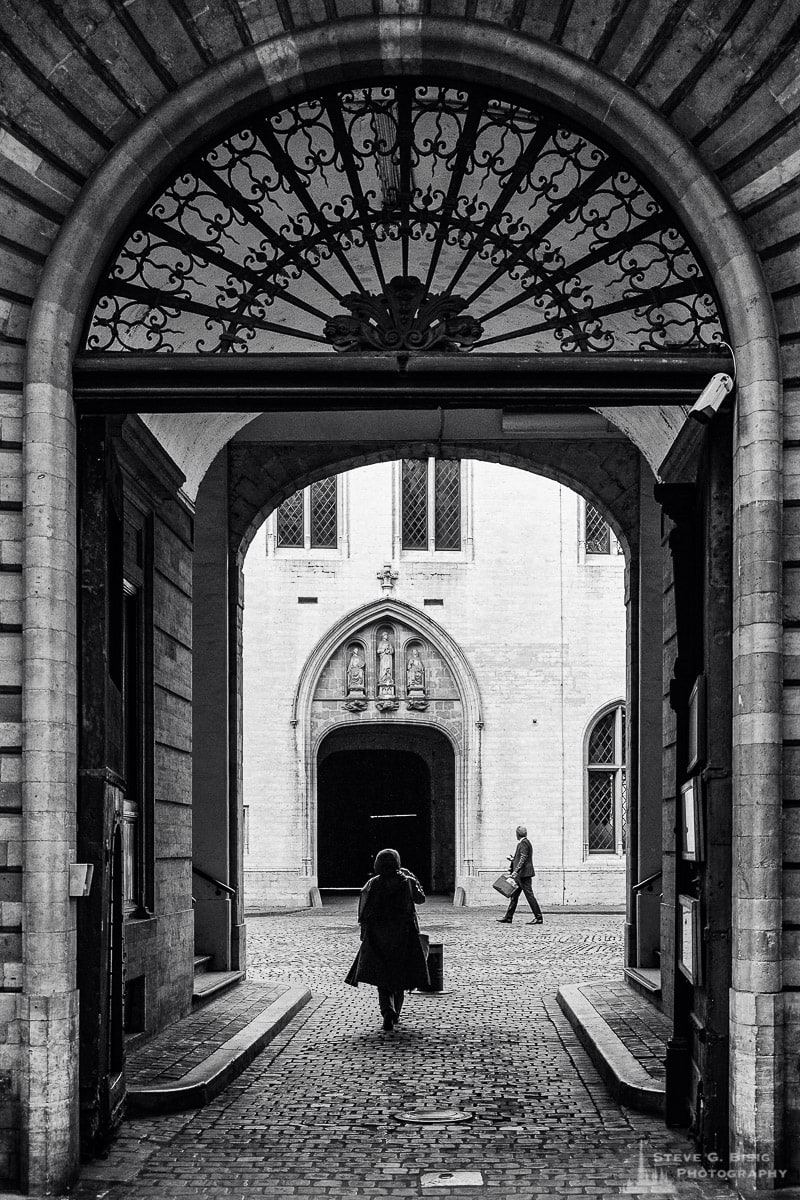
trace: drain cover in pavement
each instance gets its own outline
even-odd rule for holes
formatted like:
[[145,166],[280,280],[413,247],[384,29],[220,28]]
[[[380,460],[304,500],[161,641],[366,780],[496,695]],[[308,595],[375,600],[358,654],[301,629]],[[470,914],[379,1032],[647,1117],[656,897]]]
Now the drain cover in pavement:
[[443,1171],[425,1172],[420,1175],[421,1188],[457,1187],[483,1186],[483,1177],[481,1171],[471,1170],[456,1170],[451,1172]]
[[472,1120],[472,1114],[461,1110],[448,1110],[419,1109],[393,1115],[400,1121],[407,1123],[444,1125]]

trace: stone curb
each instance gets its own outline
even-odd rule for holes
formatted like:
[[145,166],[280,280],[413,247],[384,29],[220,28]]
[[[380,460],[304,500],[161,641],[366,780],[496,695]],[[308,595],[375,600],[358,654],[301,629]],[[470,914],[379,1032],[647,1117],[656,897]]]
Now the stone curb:
[[129,1114],[147,1114],[172,1112],[201,1107],[218,1095],[236,1078],[240,1075],[259,1053],[311,999],[311,990],[298,986],[291,986],[255,1018],[202,1062],[177,1081],[130,1088],[127,1092],[127,1106]]
[[584,995],[581,983],[558,988],[557,1002],[574,1029],[579,1040],[615,1099],[631,1108],[663,1115],[665,1103],[665,1085],[651,1077]]

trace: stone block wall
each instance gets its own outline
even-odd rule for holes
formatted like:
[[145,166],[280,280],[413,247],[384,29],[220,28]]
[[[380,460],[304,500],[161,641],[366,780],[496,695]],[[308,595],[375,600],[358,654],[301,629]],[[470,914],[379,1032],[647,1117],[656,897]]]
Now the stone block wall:
[[192,517],[177,501],[163,505],[153,520],[153,773],[152,820],[153,920],[132,920],[126,924],[127,984],[145,976],[144,1032],[151,1033],[188,1012],[191,1006],[193,967],[192,859],[191,756],[192,734]]

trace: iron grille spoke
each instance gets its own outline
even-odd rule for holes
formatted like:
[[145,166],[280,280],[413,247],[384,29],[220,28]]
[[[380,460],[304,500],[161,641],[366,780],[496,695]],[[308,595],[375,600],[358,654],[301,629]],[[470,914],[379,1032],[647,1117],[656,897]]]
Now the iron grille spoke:
[[373,217],[363,192],[353,156],[353,146],[342,116],[341,108],[328,96],[325,102],[325,109],[330,121],[335,143],[351,190],[356,209],[361,219],[362,227],[380,286],[382,291],[386,290],[386,281],[374,234]]
[[[223,180],[210,168],[203,163],[197,169],[198,176],[240,216],[261,233],[272,247],[281,250],[286,257],[273,265],[273,273],[277,274],[281,267],[294,262],[303,252],[302,244],[294,245],[274,229]],[[311,264],[305,263],[304,272],[335,299],[339,300],[339,292]]]
[[472,304],[485,292],[496,283],[500,277],[514,267],[522,264],[528,253],[538,245],[542,244],[550,232],[594,193],[597,189],[613,172],[613,165],[607,160],[590,175],[581,187],[570,193],[554,208],[545,221],[533,231],[518,245],[518,249],[481,283],[467,298],[468,304]]
[[302,201],[328,246],[359,291],[364,292],[364,287],[357,273],[342,252],[333,234],[333,227],[320,211],[309,192],[299,177],[292,161],[282,148],[267,120],[262,120],[257,123],[259,135],[266,149],[282,175],[295,193]]
[[[649,297],[642,294],[629,295],[620,301],[593,309],[589,308],[577,314],[579,321],[595,321],[605,316],[646,307],[661,307],[666,301],[683,298],[695,291],[689,281],[661,290]],[[481,347],[557,328],[562,322],[554,320],[519,329],[496,337],[481,339]]]
[[151,230],[169,244],[178,249],[182,249],[251,285],[250,295],[259,291],[273,298],[279,298],[321,320],[326,320],[326,314],[321,310],[288,291],[266,281],[261,273],[229,258],[213,247],[207,246],[194,236],[177,230],[161,219],[146,215],[142,222],[143,228]]
[[601,262],[612,262],[627,250],[641,244],[653,233],[663,227],[663,216],[659,214],[619,237],[599,245],[582,257],[569,265],[542,276],[544,287],[526,289],[483,315],[483,321],[487,322],[499,316],[531,298],[541,296],[542,292],[579,277],[582,272]]
[[470,97],[466,116],[457,145],[456,156],[446,195],[442,204],[442,215],[437,223],[436,232],[425,284],[426,290],[430,290],[438,264],[443,244],[451,227],[451,222],[457,206],[468,163],[475,150],[478,127],[483,110],[484,98],[478,93],[473,93]]
[[[318,335],[282,324],[265,321],[242,314],[235,317],[237,323],[250,329],[279,333],[323,344],[325,339]],[[219,324],[227,324],[231,318],[231,313],[191,299],[187,297],[176,297],[169,296],[160,298],[162,303],[166,300],[166,308],[171,307],[169,300],[179,300],[182,311],[193,312]],[[141,286],[120,283],[115,286],[117,294],[145,305],[150,304],[154,298],[153,293]]]
[[398,151],[400,176],[399,199],[401,218],[400,232],[402,273],[403,277],[408,277],[409,270],[410,209],[413,191],[411,158],[413,138],[412,119],[412,92],[409,84],[400,82],[397,88],[398,122]]
[[448,288],[450,292],[456,286],[476,255],[492,236],[492,232],[499,218],[524,179],[533,169],[551,133],[551,128],[544,120],[540,120],[526,150],[519,160],[502,190],[473,237],[467,252],[458,267]]

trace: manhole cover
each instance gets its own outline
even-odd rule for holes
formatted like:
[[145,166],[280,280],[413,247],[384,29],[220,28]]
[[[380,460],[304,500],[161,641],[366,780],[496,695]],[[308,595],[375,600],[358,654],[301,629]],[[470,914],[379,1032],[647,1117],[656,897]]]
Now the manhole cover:
[[396,1119],[402,1122],[427,1125],[432,1124],[442,1125],[471,1121],[473,1114],[462,1110],[418,1109],[394,1114]]
[[453,1171],[438,1171],[421,1173],[420,1180],[421,1188],[458,1187],[483,1187],[483,1177],[481,1171],[471,1170],[455,1170]]

